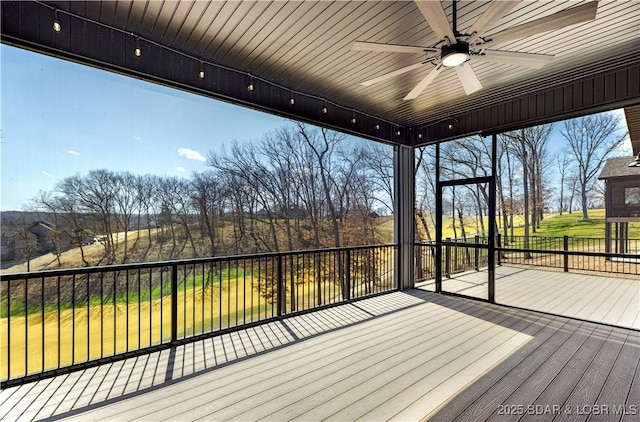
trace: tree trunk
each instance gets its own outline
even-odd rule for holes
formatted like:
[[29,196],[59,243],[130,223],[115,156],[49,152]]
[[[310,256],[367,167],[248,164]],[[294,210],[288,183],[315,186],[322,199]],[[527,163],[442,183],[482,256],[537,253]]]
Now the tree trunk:
[[[523,180],[524,220],[524,236],[523,249],[529,249],[530,224],[529,217],[529,197],[528,174],[527,155],[526,146],[523,141],[521,145],[523,149],[522,153],[523,159]],[[531,255],[528,251],[524,253],[524,259],[531,259]]]
[[585,220],[589,220],[588,213],[588,202],[587,195],[586,184],[582,185],[581,193],[582,213],[582,219]]

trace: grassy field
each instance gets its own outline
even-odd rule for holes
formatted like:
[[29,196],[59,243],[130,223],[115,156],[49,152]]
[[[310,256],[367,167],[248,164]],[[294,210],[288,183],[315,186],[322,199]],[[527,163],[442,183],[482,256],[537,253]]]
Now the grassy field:
[[[131,293],[128,303],[126,295],[104,303],[93,299],[76,308],[64,307],[59,311],[41,307],[30,313],[11,312],[11,317],[0,318],[0,379],[34,373],[147,347],[171,340],[171,297],[157,288]],[[178,339],[276,316],[275,292],[263,274],[245,272],[242,268],[218,272],[211,280],[205,275],[193,275],[179,283],[177,298],[177,318]],[[339,300],[342,296],[341,287],[336,283],[335,268],[324,266],[322,279],[315,278],[315,267],[299,270],[295,277],[284,268],[287,291],[285,313]],[[367,293],[362,272],[367,270],[354,264],[351,279],[362,284],[353,288],[356,294]],[[378,266],[390,272],[393,255],[391,248],[374,256]]]
[[[9,376],[8,362],[11,362],[10,374],[25,374],[72,364],[154,345],[171,339],[171,301],[169,297],[157,294],[138,304],[134,299],[128,306],[124,303],[108,303],[103,306],[92,304],[82,307],[48,311],[0,319],[0,330],[3,334],[0,343],[0,379]],[[251,287],[251,280],[244,278],[241,283],[236,279],[220,285],[198,285],[179,290],[177,298],[178,303],[177,322],[179,338],[223,328],[263,318],[272,314],[272,306]],[[9,337],[11,341],[10,351],[7,344]]]
[[[61,310],[34,308],[26,317],[16,301],[10,328],[5,314],[0,320],[0,379],[16,376],[112,355],[161,343],[170,339],[170,296],[154,287],[130,292],[128,298],[119,296],[118,300],[103,304],[98,300],[73,309],[69,304],[63,305]],[[214,273],[213,279],[207,279],[207,275],[194,275],[182,282],[178,294],[178,337],[191,336],[273,316],[275,309],[272,301],[265,299],[265,291],[257,292],[258,279],[239,268]],[[604,210],[589,210],[590,221],[582,221],[580,212],[546,215],[535,235],[553,237],[571,236],[576,237],[604,238]],[[303,308],[312,305],[317,300],[318,288],[322,290],[323,300],[333,300],[341,294],[335,283],[325,282],[317,284],[312,273],[307,273],[294,283],[287,286],[290,292],[293,286],[298,307]],[[453,225],[450,217],[444,219],[444,237],[453,237]],[[382,221],[379,230],[387,235],[393,233],[393,220]],[[632,224],[630,228],[630,238],[640,238],[640,225]],[[524,233],[524,227],[515,227],[514,234],[521,237]],[[476,225],[475,219],[468,218],[468,232]],[[382,261],[392,262],[392,255],[380,257]],[[521,218],[515,221],[516,225],[523,223]],[[10,351],[7,341],[10,337],[11,343]]]
[[[571,237],[600,238],[604,239],[605,235],[605,209],[595,209],[588,212],[590,220],[582,220],[582,215],[581,211],[576,211],[571,214],[565,213],[562,215],[556,214],[546,215],[535,235],[531,230],[529,235],[556,237],[561,237],[566,235]],[[640,224],[636,223],[629,224],[629,238],[640,238]],[[524,227],[515,227],[514,232],[515,236],[524,236]]]
[[[578,210],[569,214],[565,212],[561,215],[558,213],[553,213],[545,214],[540,226],[535,233],[530,227],[530,236],[562,237],[566,235],[572,237],[595,238],[605,238],[605,209],[593,209],[588,212],[589,220],[582,220],[582,212]],[[454,238],[453,224],[452,217],[446,216],[443,219],[443,238]],[[524,216],[514,216],[514,236],[524,236]],[[476,219],[472,217],[464,218],[466,231],[468,236],[472,236],[476,234]],[[640,223],[631,223],[629,226],[629,238],[640,239]],[[503,235],[502,219],[498,219],[499,232]],[[459,225],[459,221],[456,220],[457,233],[460,237],[461,231]],[[433,225],[429,226],[433,237],[435,233]],[[488,220],[484,218],[485,230],[488,226]],[[419,224],[418,229],[422,230]],[[511,234],[510,228],[508,233]]]
[[[454,229],[454,220],[449,216],[443,216],[443,239],[450,238],[454,238],[456,233],[460,238],[462,233],[459,220],[456,217],[455,224],[455,232]],[[465,229],[467,236],[474,236],[482,231],[478,221],[475,217],[465,217],[463,220],[465,224]],[[426,219],[432,238],[435,238],[435,226],[432,224],[431,217],[427,217]],[[524,216],[514,216],[514,226],[518,227],[524,224]],[[426,232],[421,222],[417,222],[417,229],[423,239],[426,239]],[[485,230],[487,232],[489,225],[489,219],[485,216],[483,219]],[[502,220],[500,218],[497,223],[501,231],[502,229]],[[552,217],[556,214],[549,214],[545,217]],[[391,227],[393,227],[393,222],[391,222]]]

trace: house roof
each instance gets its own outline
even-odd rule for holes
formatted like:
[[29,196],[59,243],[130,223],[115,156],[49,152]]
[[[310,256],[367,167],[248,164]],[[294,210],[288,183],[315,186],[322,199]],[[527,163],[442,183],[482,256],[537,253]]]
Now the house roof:
[[616,157],[607,160],[598,178],[601,180],[624,177],[631,177],[636,176],[640,179],[640,166],[630,166],[628,165],[636,159],[633,157]]
[[636,106],[626,107],[624,111],[630,139],[634,156],[637,156],[640,152],[640,105]]

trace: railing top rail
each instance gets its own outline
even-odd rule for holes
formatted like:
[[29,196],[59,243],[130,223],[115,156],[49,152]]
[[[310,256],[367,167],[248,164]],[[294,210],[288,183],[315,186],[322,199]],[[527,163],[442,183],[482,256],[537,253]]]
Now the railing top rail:
[[534,249],[503,247],[496,247],[496,251],[511,252],[526,252],[540,254],[568,255],[575,256],[609,257],[614,258],[631,258],[638,259],[638,254],[621,253],[605,252],[583,251],[561,250]]
[[[543,238],[550,239],[548,238],[558,239],[562,239],[566,236],[559,236],[539,235],[530,235],[529,238],[532,239],[539,238]],[[574,236],[567,236],[570,239],[596,239],[604,241],[606,239],[603,237],[596,237]],[[520,239],[525,238],[528,236],[520,235],[513,235],[515,236],[508,235],[507,237],[511,238],[515,238]],[[629,238],[624,240],[636,241],[640,241],[640,238]]]
[[[468,236],[465,238],[449,238],[443,239],[443,243],[447,242],[451,243],[455,242],[459,242],[473,240],[476,236],[480,239],[487,239],[488,236],[473,235],[475,236]],[[547,240],[552,239],[563,240],[565,236],[552,236],[530,235],[528,237],[530,240],[543,239]],[[567,236],[568,239],[573,240],[599,240],[604,242],[606,239],[602,237],[593,237],[571,236]],[[417,245],[427,245],[434,244],[435,240],[430,241],[419,241],[413,242]],[[509,235],[508,238],[513,239],[521,240],[526,238],[528,236],[518,235],[513,236]],[[640,242],[640,238],[628,238],[624,241],[635,242]],[[505,237],[500,234],[496,234],[502,237]]]
[[371,245],[326,248],[309,250],[291,251],[272,252],[225,256],[197,258],[173,260],[149,262],[108,265],[100,266],[50,270],[14,273],[4,274],[0,274],[0,282],[10,280],[15,280],[31,278],[39,278],[65,276],[82,274],[144,269],[169,267],[176,265],[186,265],[221,262],[240,260],[258,259],[282,256],[290,256],[302,254],[308,254],[327,253],[345,251],[364,250],[378,248],[392,247],[397,248],[398,244],[377,244]]

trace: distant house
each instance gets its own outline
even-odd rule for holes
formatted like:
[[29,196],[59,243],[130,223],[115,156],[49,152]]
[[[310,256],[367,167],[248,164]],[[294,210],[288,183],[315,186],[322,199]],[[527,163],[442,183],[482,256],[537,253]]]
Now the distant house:
[[39,253],[46,253],[51,252],[55,250],[54,239],[55,234],[56,236],[56,227],[52,224],[46,221],[36,221],[27,229],[36,236],[36,245],[37,243],[36,251]]
[[0,261],[10,261],[16,259],[16,250],[14,244],[14,240],[8,236],[3,231],[0,235]]
[[37,236],[29,230],[24,230],[20,231],[3,229],[1,237],[1,261],[10,261],[32,256],[38,252]]
[[607,160],[601,173],[598,178],[605,182],[605,207],[606,227],[605,231],[606,243],[606,251],[611,253],[611,240],[615,239],[615,246],[616,252],[624,253],[628,252],[628,224],[634,222],[640,222],[640,154],[636,157],[618,157]]
[[36,238],[36,252],[42,254],[56,251],[56,241],[61,251],[68,249],[69,247],[76,246],[73,238],[69,235],[67,231],[62,229],[47,221],[35,221],[28,229]]

